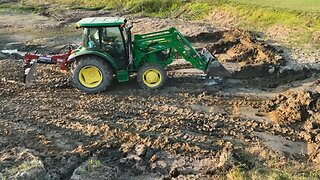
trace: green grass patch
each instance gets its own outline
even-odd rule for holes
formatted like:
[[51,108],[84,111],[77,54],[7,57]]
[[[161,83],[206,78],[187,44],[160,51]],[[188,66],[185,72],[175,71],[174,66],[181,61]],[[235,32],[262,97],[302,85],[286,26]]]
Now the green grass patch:
[[172,0],[174,1],[168,0],[157,1],[155,0],[141,0],[143,1],[137,0],[134,0],[130,1],[124,6],[128,9],[133,12],[139,12],[145,14],[149,14],[154,16],[158,16],[162,17],[169,16],[170,11],[175,9],[180,6],[181,6],[181,1],[177,0]]
[[[268,28],[279,27],[283,28],[283,35],[289,34],[287,38],[289,45],[293,42],[296,44],[314,44],[317,46],[320,42],[320,41],[313,37],[316,32],[320,30],[320,12],[305,11],[306,7],[300,9],[300,10],[289,8],[281,7],[281,8],[263,5],[264,3],[259,4],[257,3],[238,3],[242,0],[234,0],[222,3],[212,9],[212,12],[217,12],[230,15],[236,19],[235,26],[248,30],[266,32]],[[290,1],[295,2],[295,0]]]
[[193,0],[189,1],[181,0],[125,0],[121,1],[115,0],[97,0],[93,1],[81,0],[50,0],[48,1],[40,0],[35,3],[37,1],[31,0],[23,0],[24,4],[30,4],[28,5],[37,4],[45,4],[50,3],[58,5],[65,5],[72,9],[83,9],[92,10],[111,9],[115,9],[120,12],[123,11],[128,11],[134,13],[139,13],[145,15],[160,17],[176,17],[182,15],[186,19],[200,19],[204,17],[209,13],[212,8],[213,2],[208,0]]
[[263,7],[267,7],[283,9],[287,10],[291,10],[307,12],[320,12],[320,1],[318,0],[266,0],[233,0],[231,1],[238,2],[239,2],[243,4],[260,6]]
[[[299,26],[303,25],[310,28],[315,27],[320,27],[320,13],[314,12],[293,10],[287,9],[282,9],[274,7],[265,7],[261,5],[255,4],[252,5],[250,4],[225,3],[217,7],[219,9],[223,9],[224,11],[233,12],[233,14],[237,16],[244,22],[255,24],[256,27],[264,27],[276,24],[288,25],[293,26]],[[319,3],[320,5],[320,0]]]
[[[286,40],[297,44],[312,43],[319,47],[320,42],[319,38],[315,37],[320,29],[320,0],[271,0],[267,1],[263,0],[125,0],[121,1],[117,0],[96,0],[92,1],[84,0],[24,0],[17,6],[2,4],[0,8],[11,8],[17,11],[21,11],[38,12],[42,10],[40,4],[55,4],[57,11],[63,7],[74,9],[101,10],[106,9],[114,9],[119,12],[123,12],[138,13],[142,15],[153,16],[165,18],[167,17],[174,18],[178,17],[190,20],[206,19],[212,13],[218,13],[220,19],[215,20],[222,24],[224,17],[232,16],[235,22],[232,22],[233,26],[242,28],[248,30],[265,32],[275,27],[283,27],[284,33],[289,34]],[[213,18],[209,20],[215,21]]]
[[212,9],[212,5],[207,2],[196,2],[194,3],[188,3],[184,5],[184,7],[180,8],[185,12],[187,13],[183,14],[182,13],[182,18],[183,17],[187,19],[201,19],[207,16]]
[[231,180],[246,180],[250,179],[255,180],[265,179],[270,180],[316,180],[320,179],[320,173],[316,171],[304,172],[295,172],[280,170],[268,168],[255,168],[251,170],[234,169],[228,173],[227,177]]
[[42,11],[42,8],[39,6],[35,4],[36,5],[29,5],[13,3],[6,3],[4,4],[0,4],[0,10],[7,11],[11,13],[38,13]]

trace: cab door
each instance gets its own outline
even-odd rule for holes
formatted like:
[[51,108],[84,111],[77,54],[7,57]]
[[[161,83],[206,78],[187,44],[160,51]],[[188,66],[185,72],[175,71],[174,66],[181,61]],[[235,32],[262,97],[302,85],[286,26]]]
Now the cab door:
[[101,50],[104,52],[109,54],[116,61],[120,68],[121,69],[127,69],[128,65],[128,57],[126,43],[125,38],[122,32],[120,27],[107,27],[101,29],[101,34],[100,38],[101,42]]

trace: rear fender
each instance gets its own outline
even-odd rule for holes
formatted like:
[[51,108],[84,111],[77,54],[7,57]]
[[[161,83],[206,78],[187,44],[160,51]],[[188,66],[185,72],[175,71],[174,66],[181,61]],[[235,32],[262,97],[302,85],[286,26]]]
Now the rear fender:
[[96,51],[85,50],[83,51],[79,51],[74,53],[70,55],[67,61],[69,63],[71,63],[78,59],[78,58],[83,56],[92,55],[100,57],[108,62],[109,62],[113,69],[117,70],[119,69],[117,65],[114,60],[110,55]]

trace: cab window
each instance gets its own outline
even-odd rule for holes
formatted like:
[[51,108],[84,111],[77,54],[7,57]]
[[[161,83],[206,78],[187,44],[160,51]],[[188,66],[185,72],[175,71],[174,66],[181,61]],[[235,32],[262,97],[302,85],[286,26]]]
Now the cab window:
[[113,58],[118,59],[125,64],[126,62],[127,57],[126,56],[125,44],[119,27],[108,27],[102,29],[101,39],[102,49],[111,55]]
[[90,48],[100,48],[99,31],[99,29],[97,28],[84,28],[83,39],[83,47]]

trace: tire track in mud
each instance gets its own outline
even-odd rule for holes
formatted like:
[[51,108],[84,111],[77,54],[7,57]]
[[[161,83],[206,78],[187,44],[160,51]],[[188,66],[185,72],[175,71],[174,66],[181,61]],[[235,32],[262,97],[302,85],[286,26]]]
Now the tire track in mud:
[[[228,118],[228,113],[208,112],[201,110],[201,106],[221,105],[227,107],[229,99],[216,96],[210,96],[201,94],[179,93],[171,93],[167,91],[161,91],[149,94],[142,90],[130,92],[130,90],[125,94],[114,92],[110,94],[92,95],[84,95],[74,89],[52,88],[47,89],[47,86],[43,86],[43,78],[39,80],[32,89],[24,89],[21,85],[2,82],[5,91],[12,91],[14,94],[8,94],[1,103],[3,117],[8,122],[16,122],[9,126],[2,124],[2,129],[9,129],[13,134],[15,125],[25,127],[17,137],[24,137],[29,140],[16,138],[8,143],[18,142],[2,148],[12,148],[18,145],[42,152],[46,156],[61,157],[48,160],[44,158],[45,167],[49,169],[49,175],[63,177],[68,173],[64,171],[60,175],[55,167],[64,165],[59,162],[73,154],[80,156],[77,160],[87,159],[88,154],[76,153],[79,148],[94,154],[102,147],[109,143],[119,147],[122,143],[144,144],[157,151],[168,151],[175,154],[214,154],[224,146],[214,145],[219,139],[219,128],[213,133],[208,130],[198,130],[204,127],[215,129],[217,125]],[[200,108],[191,108],[192,104],[201,104]],[[30,134],[23,134],[28,130]],[[30,143],[20,142],[25,141]]]
[[[199,177],[211,177],[220,173],[225,174],[229,169],[238,164],[246,163],[250,168],[257,157],[251,159],[241,155],[240,159],[236,154],[245,147],[257,146],[262,141],[257,137],[256,132],[267,132],[291,138],[298,139],[293,129],[278,128],[268,122],[262,122],[241,116],[240,107],[250,107],[257,110],[263,105],[264,99],[252,97],[218,95],[204,89],[201,80],[191,78],[192,85],[182,76],[173,77],[170,84],[179,86],[180,91],[174,91],[170,88],[154,92],[148,92],[140,89],[135,86],[123,89],[124,85],[114,83],[114,90],[98,95],[85,95],[70,86],[66,80],[63,87],[56,87],[66,75],[62,74],[54,68],[40,65],[38,77],[31,88],[26,88],[21,84],[10,81],[0,81],[0,94],[5,95],[0,97],[1,118],[0,132],[4,138],[1,142],[1,152],[17,147],[25,147],[38,151],[47,171],[47,177],[70,178],[74,169],[82,162],[86,161],[91,156],[96,156],[101,159],[106,158],[104,153],[109,150],[115,149],[116,158],[112,160],[107,160],[103,163],[110,163],[118,167],[126,167],[119,170],[139,177],[144,173],[159,173],[166,176],[177,166],[179,173],[186,177],[191,173]],[[145,146],[147,154],[138,161],[130,159],[135,148],[141,144]],[[220,160],[225,153],[231,153],[230,157],[237,156],[238,160]],[[163,167],[158,165],[164,162],[168,165]],[[199,87],[198,92],[192,89]],[[147,171],[141,171],[142,166]],[[51,72],[46,76],[44,72]],[[47,78],[40,78],[43,74]],[[271,154],[277,153],[269,150]]]

